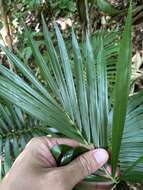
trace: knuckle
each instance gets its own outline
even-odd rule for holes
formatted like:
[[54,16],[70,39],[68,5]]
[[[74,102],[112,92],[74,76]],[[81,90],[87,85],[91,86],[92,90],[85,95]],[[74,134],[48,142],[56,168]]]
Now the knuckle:
[[42,137],[33,137],[28,143],[25,147],[25,150],[27,150],[31,152],[32,152],[36,149],[37,151],[38,146],[39,148],[41,143]]
[[42,136],[40,137],[33,137],[28,143],[25,147],[25,150],[29,152],[34,156],[37,156],[38,153],[38,156],[40,152],[41,154],[44,150],[46,152],[48,147],[50,146],[47,146],[47,141],[49,145],[50,141],[49,139],[51,139],[46,137],[47,136]]
[[36,143],[39,139],[39,137],[34,137],[28,142],[27,146],[29,146],[35,144],[35,141]]
[[32,145],[32,148],[34,144],[35,145],[36,143],[36,145],[41,143],[41,142],[44,137],[33,137],[28,143],[26,146],[27,147],[31,147]]
[[86,175],[90,174],[91,170],[91,165],[89,160],[87,156],[88,155],[84,155],[80,157],[79,156],[78,163],[80,168],[82,172]]

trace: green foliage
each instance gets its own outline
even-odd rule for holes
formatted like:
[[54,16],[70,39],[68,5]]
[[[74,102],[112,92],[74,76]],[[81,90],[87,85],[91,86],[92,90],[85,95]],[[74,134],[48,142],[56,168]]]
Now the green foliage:
[[[36,43],[32,38],[31,34],[27,30],[27,36],[31,45],[30,45],[33,51],[33,55],[35,56],[36,62],[40,70],[44,80],[50,88],[48,93],[47,88],[42,85],[33,74],[29,67],[24,64],[13,54],[6,48],[3,47],[5,52],[9,58],[19,69],[28,82],[23,81],[22,79],[15,74],[4,67],[5,66],[0,65],[1,81],[2,82],[0,95],[3,97],[6,97],[7,101],[11,100],[14,103],[19,106],[27,112],[33,115],[48,125],[48,126],[56,128],[60,133],[68,137],[73,138],[80,141],[84,143],[95,141],[99,142],[98,135],[96,139],[92,136],[90,131],[91,125],[89,122],[94,122],[94,120],[89,119],[85,113],[85,107],[88,114],[88,106],[86,90],[85,65],[90,67],[89,62],[91,58],[89,56],[85,63],[83,58],[84,52],[84,46],[81,53],[80,47],[76,39],[74,32],[72,32],[72,40],[74,49],[73,53],[75,58],[74,65],[77,71],[72,73],[70,65],[71,60],[65,59],[65,54],[68,58],[68,53],[63,52],[62,47],[66,48],[60,32],[56,26],[57,34],[59,37],[59,47],[61,50],[62,63],[59,57],[54,48],[48,31],[45,24],[43,24],[44,28],[43,30],[48,51],[48,55],[50,63],[48,65],[46,60],[44,60],[40,52]],[[117,37],[117,33],[113,33],[97,32],[96,38],[95,36],[92,41],[94,48],[94,52],[99,52],[97,44],[103,37],[105,52],[104,59],[109,59],[113,55],[117,57],[118,48],[113,42]],[[80,84],[75,89],[75,85],[73,80],[73,86],[68,86],[67,81],[71,84],[72,76],[76,77],[77,82],[78,80],[78,74],[81,74]],[[107,64],[108,68],[107,72],[110,83],[114,80],[111,76],[110,67],[115,69],[115,65],[112,61]],[[76,103],[73,96],[73,88],[78,91],[77,97],[79,102],[78,102],[77,106],[80,105],[80,107],[75,107]],[[84,96],[82,101],[80,98],[82,93],[86,95]],[[84,98],[87,103],[86,108],[83,103]],[[54,94],[58,97],[55,101],[52,94]],[[65,71],[65,73],[63,73],[61,65],[62,64]],[[80,68],[83,64],[82,73],[78,67]],[[89,41],[85,46],[91,46]],[[79,109],[80,116],[78,115],[77,110]],[[86,116],[88,122],[87,123],[84,117]],[[88,53],[88,48],[86,48],[86,52]],[[71,77],[69,81],[69,72]],[[86,124],[90,127],[88,129]],[[29,82],[32,84],[30,87]],[[66,63],[68,63],[68,68],[66,64]],[[79,65],[75,65],[76,62]],[[110,50],[107,48],[110,47]],[[80,63],[81,60],[82,65]],[[66,71],[68,74],[66,75]],[[60,91],[57,89],[61,89]],[[54,75],[53,77],[52,72]],[[92,106],[91,111],[92,113]]]
[[[131,37],[132,29],[131,25],[132,21],[132,12],[131,5],[130,7],[127,19],[124,33],[121,41],[119,54],[119,58],[117,66],[116,86],[115,87],[115,100],[113,112],[113,117],[112,136],[112,148],[113,154],[112,163],[113,175],[115,175],[118,160],[118,156],[120,151],[121,141],[123,133],[127,107],[128,101],[129,90],[131,73],[131,58],[132,46]],[[118,135],[118,138],[115,137]],[[120,117],[117,116],[121,115],[120,116]]]
[[96,0],[97,5],[101,11],[102,11],[106,13],[111,16],[115,16],[119,14],[120,14],[121,10],[120,12],[119,10],[114,8],[107,0]]
[[[129,174],[131,169],[132,169],[134,173],[136,171],[140,172],[143,170],[143,166],[142,163],[136,162],[139,158],[141,158],[143,154],[143,152],[142,145],[143,147],[142,133],[141,135],[143,128],[142,122],[143,120],[143,102],[142,97],[143,93],[142,91],[130,97],[128,102],[128,106],[125,124],[124,133],[122,138],[121,151],[119,157],[120,162],[121,170],[125,172],[124,174]],[[127,172],[128,170],[129,172],[129,173]]]
[[87,152],[88,150],[87,148],[81,147],[75,147],[75,148],[65,145],[61,145],[59,146],[54,146],[51,150],[52,154],[57,162],[58,167],[59,166],[63,166],[69,163],[82,154]]
[[[130,7],[124,33],[120,45],[119,57],[118,54],[118,46],[115,41],[117,33],[115,32],[98,31],[92,39],[87,34],[86,40],[83,44],[79,44],[73,29],[72,36],[71,50],[67,49],[66,44],[57,25],[55,27],[57,41],[58,47],[53,45],[50,33],[43,18],[43,30],[47,51],[47,59],[44,59],[37,44],[34,40],[30,32],[26,29],[26,34],[30,44],[31,49],[37,65],[40,71],[43,83],[38,80],[28,66],[23,63],[20,59],[5,47],[1,47],[9,59],[22,74],[23,78],[19,76],[12,71],[8,70],[5,66],[0,65],[0,95],[7,103],[10,102],[16,105],[29,114],[33,116],[49,127],[55,128],[58,132],[64,136],[75,139],[83,143],[88,144],[92,143],[99,147],[103,147],[110,150],[112,153],[113,176],[106,175],[107,171],[103,167],[99,173],[94,173],[94,180],[101,179],[104,175],[108,180],[112,180],[116,185],[123,179],[133,181],[142,181],[143,166],[142,162],[143,150],[142,148],[143,144],[143,92],[137,94],[129,97],[130,74],[131,60],[131,7]],[[9,141],[5,142],[7,158],[6,163],[10,164],[9,145]],[[75,150],[72,150],[64,147],[64,153],[68,152],[72,153],[68,159],[71,160]],[[119,166],[121,171],[121,176],[115,177],[116,168]],[[57,147],[59,155],[63,151],[62,147]],[[132,179],[131,174],[136,177]],[[112,88],[109,87],[112,83]]]
[[[24,0],[16,0],[18,1],[14,0],[15,1],[9,0],[7,0],[4,2],[6,7],[7,4],[7,8],[12,8],[13,6],[17,6],[17,8],[21,7],[22,8],[26,7],[26,9],[32,10],[32,9],[42,6],[45,2],[45,0],[30,0],[32,1]],[[14,5],[12,4],[17,3]]]
[[26,8],[33,9],[37,8],[41,6],[46,2],[43,0],[35,0],[27,1],[29,0],[24,0],[23,3],[28,7]]
[[30,117],[26,114],[22,112],[19,108],[13,105],[8,103],[4,104],[4,100],[3,103],[0,104],[0,154],[2,161],[1,160],[0,171],[0,179],[3,178],[11,166],[13,162],[24,148],[28,141],[35,136],[40,136],[47,135],[48,133],[47,127],[43,125],[40,124],[42,123],[34,118]]
[[52,4],[50,5],[53,6],[57,7],[57,12],[59,8],[61,12],[61,9],[63,11],[67,11],[74,12],[76,9],[76,2],[75,2],[72,0],[61,0],[59,1],[52,1],[54,2],[50,1],[48,1]]

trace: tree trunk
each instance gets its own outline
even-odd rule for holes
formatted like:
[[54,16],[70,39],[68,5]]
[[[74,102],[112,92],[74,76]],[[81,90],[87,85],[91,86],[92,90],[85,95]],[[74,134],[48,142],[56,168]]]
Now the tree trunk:
[[[13,50],[12,41],[12,39],[10,29],[9,21],[9,17],[6,10],[4,6],[4,4],[3,0],[0,0],[0,5],[1,19],[3,26],[3,30],[2,35],[1,33],[3,39],[5,43],[8,47],[9,49]],[[11,64],[10,63],[9,61],[9,67],[12,69],[13,68]]]
[[5,33],[5,35],[4,39],[6,44],[7,44],[8,48],[10,48],[12,50],[13,49],[12,46],[12,40],[10,31],[9,22],[8,16],[7,12],[6,12],[4,7],[3,0],[0,0],[0,4],[1,18],[3,25]]

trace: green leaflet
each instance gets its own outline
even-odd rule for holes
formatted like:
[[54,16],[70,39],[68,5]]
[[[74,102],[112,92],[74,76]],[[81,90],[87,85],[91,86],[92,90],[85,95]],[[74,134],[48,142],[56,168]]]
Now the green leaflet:
[[86,70],[87,84],[87,98],[89,109],[89,116],[90,126],[91,130],[92,138],[93,143],[99,146],[99,127],[98,129],[99,121],[99,116],[97,100],[97,86],[96,77],[95,62],[96,64],[94,57],[93,50],[90,41],[89,36],[87,36],[86,39],[85,47],[86,55],[86,62],[85,66]]
[[125,28],[121,42],[120,47],[119,58],[117,66],[116,86],[115,87],[115,100],[113,114],[112,133],[112,166],[113,176],[115,175],[120,149],[124,127],[126,115],[127,106],[128,102],[129,89],[131,70],[131,60],[132,44],[131,40],[132,24],[132,7],[131,4],[128,13],[128,15]]
[[56,145],[58,146],[54,146],[51,150],[52,153],[57,162],[58,167],[59,166],[63,166],[68,164],[76,158],[82,154],[87,152],[89,150],[86,148],[82,147],[78,147],[74,148],[66,145]]
[[115,16],[119,14],[120,12],[120,11],[116,9],[106,0],[96,0],[97,2],[96,1],[98,8],[99,6],[100,10],[110,15],[111,16]]
[[99,141],[100,147],[108,148],[106,147],[108,147],[107,140],[108,142],[107,136],[108,118],[109,111],[108,108],[108,95],[107,78],[107,73],[106,62],[104,54],[103,42],[102,37],[99,41],[99,48],[97,56],[97,67],[96,65],[97,73],[97,93],[98,101],[97,99],[98,104],[98,108],[97,108],[99,111],[98,115],[99,117],[99,121],[98,125],[99,129]]
[[17,137],[13,135],[13,141],[12,146],[13,144],[13,150],[14,158],[18,158],[17,157],[20,153],[20,151],[21,153],[20,148],[18,144],[18,138]]
[[7,173],[10,168],[12,164],[12,161],[10,151],[10,140],[11,139],[7,138],[5,143],[4,150],[5,154],[4,167],[5,172]]
[[87,98],[87,94],[85,82],[84,72],[84,68],[82,56],[79,45],[78,44],[74,31],[73,29],[72,32],[72,42],[74,54],[75,68],[75,75],[77,87],[77,94],[79,106],[80,111],[81,115],[82,124],[83,128],[82,131],[85,132],[87,138],[89,143],[91,142],[91,137],[90,124],[88,115],[89,111]]

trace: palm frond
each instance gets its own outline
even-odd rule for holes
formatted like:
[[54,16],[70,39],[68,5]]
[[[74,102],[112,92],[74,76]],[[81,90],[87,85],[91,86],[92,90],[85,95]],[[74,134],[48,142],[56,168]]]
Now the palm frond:
[[[142,136],[141,134],[143,121],[142,120],[142,95],[139,94],[128,99],[129,87],[130,65],[130,58],[131,48],[129,48],[131,43],[131,9],[130,9],[125,31],[121,43],[120,53],[118,58],[117,32],[106,33],[103,31],[97,32],[95,37],[91,38],[87,37],[85,43],[79,44],[74,31],[72,31],[72,50],[68,50],[65,42],[59,29],[56,25],[55,27],[58,46],[58,50],[54,47],[50,35],[43,18],[43,30],[47,48],[48,60],[43,59],[42,54],[28,31],[27,33],[33,52],[37,64],[40,69],[41,74],[49,89],[36,78],[29,67],[22,63],[21,60],[6,48],[1,46],[1,47],[11,61],[19,70],[27,80],[26,81],[0,64],[0,96],[8,102],[11,102],[24,110],[28,113],[44,123],[47,127],[51,127],[66,137],[72,138],[87,144],[93,143],[97,146],[104,147],[112,149],[113,163],[113,174],[115,173],[118,160],[122,173],[132,170],[140,180],[141,172],[143,169],[142,163],[138,163],[143,153],[140,147],[142,146]],[[7,164],[11,164],[9,159],[10,141],[8,138],[5,142],[5,151],[8,157]],[[117,69],[117,77],[115,91],[115,98],[112,99],[114,85],[115,81],[116,71]],[[8,131],[3,120],[1,123],[3,130]],[[72,53],[74,60],[71,61],[70,53]],[[124,57],[124,48],[128,51]],[[9,124],[13,127],[12,122],[8,120]],[[113,133],[107,134],[112,129]],[[119,59],[118,63],[116,68],[117,59]],[[137,137],[133,137],[136,133]],[[127,178],[127,174],[123,177]],[[133,143],[131,147],[131,140]],[[25,137],[28,138],[29,134]],[[110,90],[110,84],[112,87]],[[19,122],[17,121],[17,127]],[[14,141],[16,146],[16,141]]]
[[[92,118],[92,122],[87,119],[88,126],[84,123],[85,119],[83,116],[84,109],[80,110],[83,103],[82,101],[79,107],[79,98],[77,86],[75,83],[74,78],[75,76],[70,64],[70,60],[67,49],[61,34],[57,26],[56,27],[56,32],[60,55],[56,51],[52,43],[49,33],[43,19],[43,28],[45,40],[47,43],[47,48],[50,60],[50,64],[53,72],[53,76],[49,71],[49,64],[45,62],[40,52],[28,31],[27,32],[28,37],[31,44],[36,61],[45,80],[51,88],[52,93],[50,94],[47,90],[36,78],[33,74],[30,68],[22,63],[20,59],[19,59],[5,47],[2,47],[8,57],[15,65],[20,71],[31,83],[32,87],[15,74],[10,71],[1,65],[0,66],[0,72],[3,76],[0,77],[1,83],[1,95],[4,99],[4,97],[39,119],[47,123],[54,128],[57,128],[63,134],[70,138],[74,138],[80,141],[84,142],[88,141],[89,143],[94,141],[94,143],[99,144],[98,134],[94,132],[94,135],[91,135],[91,131],[95,118],[93,114],[97,114],[91,109],[95,109],[98,113],[98,109],[91,104],[94,99],[95,88],[90,94],[86,94],[88,90],[88,86],[86,85],[86,80],[88,81],[85,76],[90,77],[90,72],[88,75],[85,65],[85,59],[83,62],[83,78],[85,81],[83,81],[85,87],[84,91],[85,95],[84,99],[86,106],[86,116],[88,119],[88,112],[89,106],[91,110],[90,119]],[[96,69],[94,68],[97,62],[98,61],[94,61],[94,57],[89,57],[87,52],[86,57],[89,69],[93,68],[93,76]],[[89,41],[86,45],[86,51],[88,52],[90,46],[90,52],[96,52],[99,51],[96,43],[95,46],[94,51],[92,49],[91,43]],[[117,49],[115,48],[111,39],[115,39],[115,35],[113,32],[113,37],[111,34],[108,42],[111,42],[112,51],[117,55]],[[77,49],[78,43],[76,40],[76,48],[73,42],[73,47],[74,53]],[[110,52],[106,51],[105,59],[109,57]],[[106,35],[104,33],[99,37],[101,38]],[[92,58],[92,63],[90,67],[90,61]],[[104,37],[103,42],[108,38]],[[97,35],[96,42],[98,38],[99,33]],[[73,40],[75,43],[75,39],[73,36]],[[94,84],[91,78],[90,81]],[[78,47],[78,48],[80,52],[80,47]],[[94,82],[96,79],[94,76]],[[75,62],[74,67],[76,67]],[[56,97],[56,99],[52,97]],[[97,122],[96,125],[97,128]]]
[[124,175],[127,175],[131,172],[134,173],[143,171],[143,162],[141,158],[142,158],[143,154],[143,148],[142,150],[143,144],[143,132],[142,134],[143,128],[143,93],[142,91],[137,94],[130,97],[128,105],[128,109],[126,119],[125,125],[125,129],[122,142],[120,156],[120,165]]
[[[76,138],[77,135],[77,140],[80,140],[80,136],[78,134],[71,121],[67,116],[60,106],[57,106],[57,103],[55,104],[52,103],[51,100],[44,98],[41,94],[37,92],[33,89],[25,82],[19,77],[14,73],[10,71],[6,68],[4,66],[0,65],[0,73],[1,73],[6,77],[0,76],[1,84],[0,88],[1,90],[1,97],[2,97],[23,108],[24,110],[33,115],[39,119],[45,122],[47,122],[48,120],[49,125],[55,128],[57,128],[65,135],[71,138]],[[10,52],[8,50],[8,56]]]
[[0,178],[2,179],[8,171],[10,168],[12,164],[19,154],[24,148],[28,141],[35,136],[40,136],[47,135],[48,133],[48,128],[43,125],[41,125],[41,122],[29,116],[22,112],[20,108],[9,103],[4,103],[4,100],[3,103],[0,103],[0,159],[1,163],[0,168],[1,166],[0,173]]

